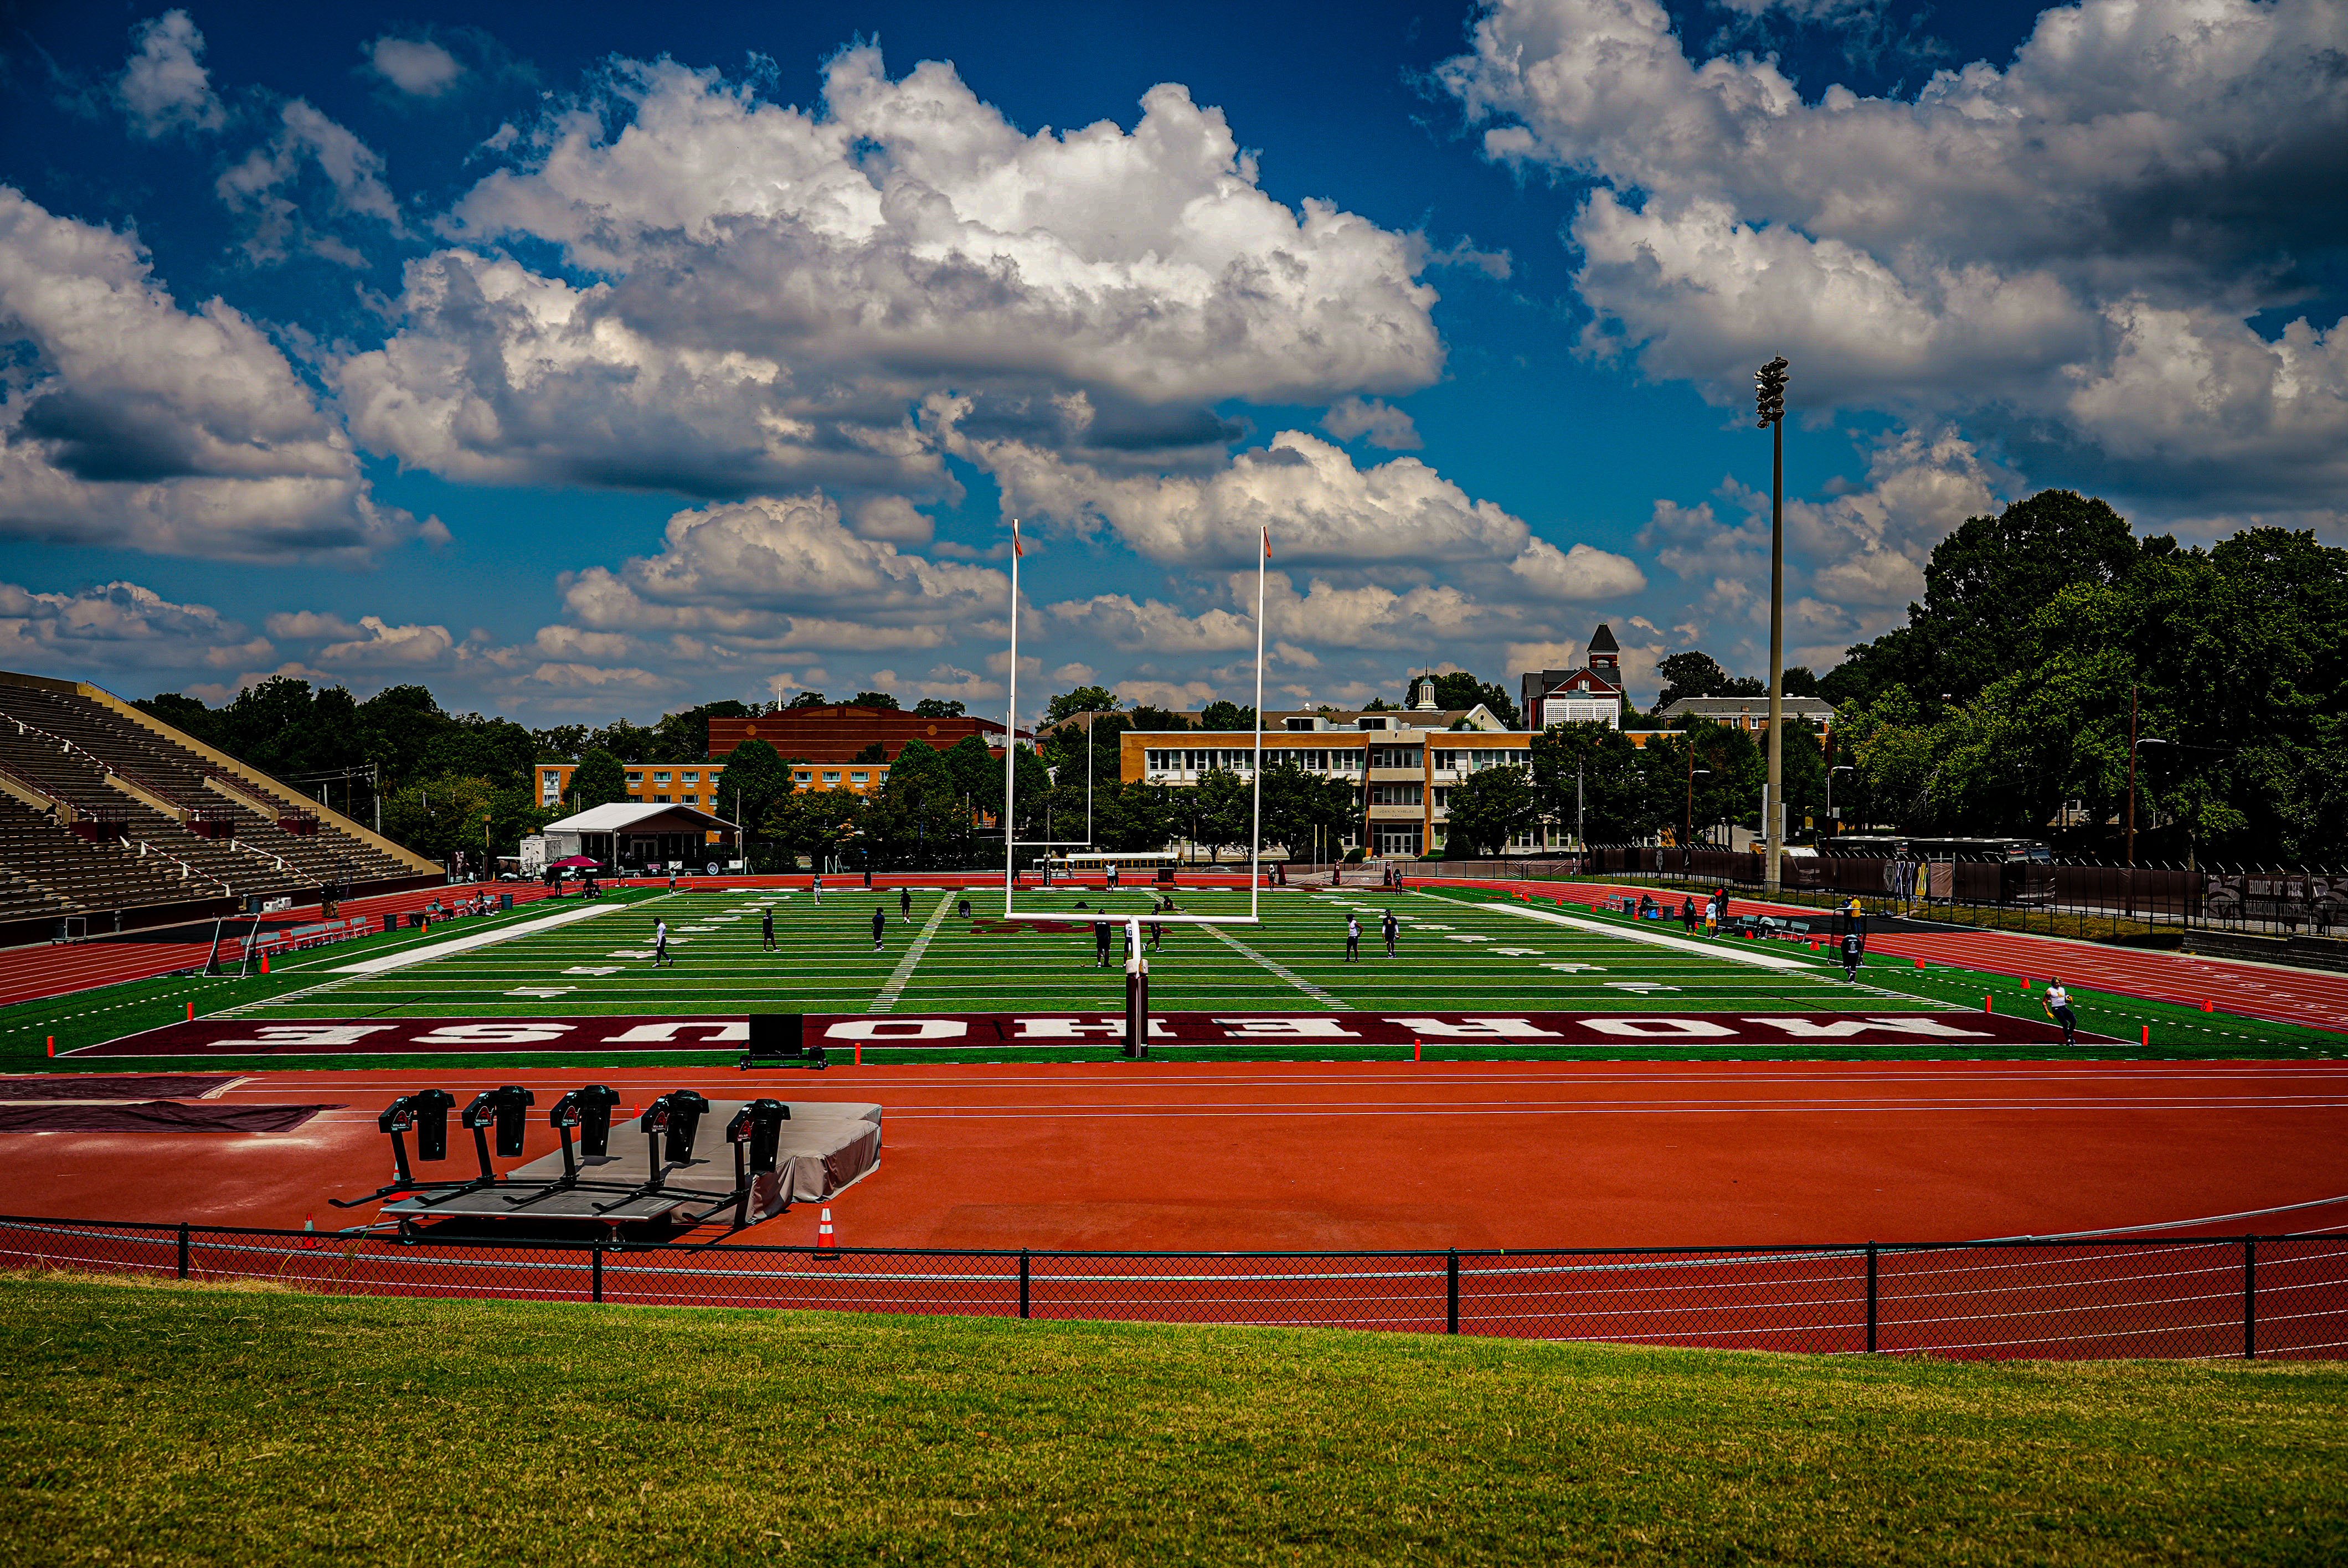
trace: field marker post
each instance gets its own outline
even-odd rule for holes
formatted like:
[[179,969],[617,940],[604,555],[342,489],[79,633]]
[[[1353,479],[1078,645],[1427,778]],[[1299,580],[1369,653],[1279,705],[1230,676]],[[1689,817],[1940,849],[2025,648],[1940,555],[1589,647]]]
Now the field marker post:
[[2256,1238],[2254,1235],[2246,1235],[2243,1239],[2244,1295],[2243,1299],[2243,1356],[2245,1359],[2254,1359],[2256,1355]]
[[190,1225],[183,1221],[177,1227],[177,1277],[183,1281],[189,1277],[190,1265]]
[[1878,1352],[1879,1307],[1879,1246],[1875,1241],[1867,1243],[1867,1353],[1873,1354]]
[[1031,1302],[1031,1254],[1029,1249],[1024,1247],[1019,1254],[1019,1316],[1024,1320],[1032,1317]]
[[56,1042],[54,1034],[46,1036],[46,1053],[49,1058],[54,1058],[56,1054]]
[[2149,1048],[2149,1027],[2147,1023],[2141,1027],[2141,1043],[2143,1047]]
[[1457,1247],[1452,1247],[1447,1254],[1447,1334],[1457,1335],[1459,1331],[1460,1306],[1460,1285],[1459,1256]]
[[604,1244],[600,1238],[592,1245],[592,1300],[599,1304],[603,1301]]

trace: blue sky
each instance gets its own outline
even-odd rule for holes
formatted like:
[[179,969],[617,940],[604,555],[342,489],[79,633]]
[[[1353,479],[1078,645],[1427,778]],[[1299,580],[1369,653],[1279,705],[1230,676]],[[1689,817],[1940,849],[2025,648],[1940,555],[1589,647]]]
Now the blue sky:
[[1778,351],[1794,361],[1787,470],[1792,657],[1821,668],[1900,618],[1932,543],[1965,517],[2052,485],[2103,493],[2145,528],[2199,540],[2264,521],[2343,538],[2348,354],[2340,338],[2348,190],[2348,13],[2334,0],[2143,0],[1936,9],[1870,0],[1506,0],[1458,5],[77,5],[16,3],[0,23],[0,666],[220,699],[277,671],[371,690],[422,680],[450,702],[541,723],[649,716],[696,701],[881,688],[1002,706],[1007,514],[1028,519],[1022,701],[1086,680],[1174,706],[1248,692],[1254,530],[1272,532],[1274,702],[1366,701],[1423,662],[1499,680],[1570,659],[1601,619],[1621,637],[1638,695],[1656,658],[1693,645],[1756,674],[1766,659],[1767,442],[1748,417],[1751,367]]

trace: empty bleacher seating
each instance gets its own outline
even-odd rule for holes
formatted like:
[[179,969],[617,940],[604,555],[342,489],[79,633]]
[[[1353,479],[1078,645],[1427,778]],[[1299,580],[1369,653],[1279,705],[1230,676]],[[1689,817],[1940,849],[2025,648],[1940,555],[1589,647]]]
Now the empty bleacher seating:
[[0,674],[0,925],[190,904],[292,897],[298,905],[337,894],[414,883],[438,874],[433,863],[388,844],[253,770],[232,764],[153,722],[63,683]]

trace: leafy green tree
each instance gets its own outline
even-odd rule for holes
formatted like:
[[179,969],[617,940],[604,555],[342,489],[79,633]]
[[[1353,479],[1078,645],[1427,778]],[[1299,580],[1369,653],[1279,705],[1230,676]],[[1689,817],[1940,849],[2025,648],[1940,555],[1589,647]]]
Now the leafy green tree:
[[654,760],[653,753],[659,748],[659,736],[654,730],[621,718],[590,733],[588,746],[605,750],[624,762],[640,763]]
[[589,730],[583,725],[573,723],[532,730],[530,733],[539,761],[576,761],[588,745]]
[[620,760],[601,748],[589,748],[572,775],[567,806],[572,812],[585,811],[600,804],[625,802],[630,798],[626,788],[625,771]]
[[758,831],[775,806],[795,791],[791,770],[767,742],[753,738],[743,743],[730,753],[713,787],[722,813],[752,833]]
[[884,743],[875,741],[860,749],[850,760],[852,764],[882,764],[890,761]]
[[918,702],[912,711],[915,716],[933,718],[965,717],[965,706],[962,701],[933,698],[925,698]]
[[1253,797],[1250,785],[1231,770],[1216,768],[1205,772],[1192,792],[1194,808],[1189,836],[1217,856],[1224,847],[1245,847],[1250,841],[1253,815]]
[[860,841],[861,825],[868,809],[865,798],[845,788],[796,792],[772,806],[761,825],[762,851],[769,859],[760,869],[778,869],[778,858],[795,864],[802,856],[812,866],[820,866],[835,856],[845,856]]
[[1700,719],[1684,720],[1680,733],[1651,739],[1639,753],[1640,769],[1647,784],[1648,809],[1655,822],[1678,844],[1685,832],[1691,781],[1688,770],[1693,751],[1694,831],[1697,843],[1710,842],[1709,832],[1723,823],[1757,824],[1761,788],[1766,780],[1766,757],[1747,732]]
[[1149,705],[1138,704],[1125,713],[1128,728],[1138,732],[1182,732],[1194,728],[1193,722],[1186,716]]
[[1097,685],[1086,685],[1053,696],[1046,709],[1044,723],[1051,725],[1077,712],[1113,712],[1118,706],[1118,700],[1107,688]]
[[849,701],[850,705],[895,711],[901,709],[898,701],[893,695],[877,692],[867,691],[859,692]]
[[436,774],[467,774],[487,778],[499,788],[520,787],[528,783],[537,756],[537,744],[529,731],[510,721],[468,713],[452,717],[428,746],[422,765]]
[[962,866],[971,862],[973,830],[958,777],[945,758],[922,740],[912,740],[901,749],[881,789],[869,802],[863,828],[876,866],[922,869]]
[[2051,489],[2011,505],[1997,516],[1971,518],[1935,547],[1926,565],[1923,603],[1909,606],[1909,624],[1849,651],[1845,664],[1822,681],[1822,694],[1838,705],[1873,698],[1895,684],[1905,685],[1918,701],[1934,702],[1945,692],[1956,702],[1970,702],[2008,671],[2034,615],[2065,588],[2118,587],[2133,574],[2140,559],[2174,553],[2174,540],[2136,540],[2126,521],[2103,501]]
[[1135,853],[1163,851],[1175,831],[1175,815],[1166,787],[1112,780],[1105,785],[1096,785],[1094,841],[1103,849]]
[[809,691],[803,691],[795,695],[786,707],[792,710],[829,706],[828,700],[822,692]]
[[1665,682],[1654,706],[1658,710],[1684,698],[1701,696],[1735,696],[1766,694],[1766,683],[1751,677],[1732,677],[1710,656],[1695,649],[1668,656],[1658,662],[1658,672]]
[[216,716],[201,699],[177,692],[160,692],[150,698],[135,702],[133,705],[169,724],[203,743],[217,747],[221,744]]
[[973,810],[992,818],[1001,816],[1004,777],[1004,763],[994,755],[984,737],[969,734],[942,754],[957,787]]
[[724,700],[699,705],[664,715],[654,727],[648,753],[635,760],[680,764],[700,763],[709,760],[709,720],[713,717],[750,717],[753,710],[739,701]]
[[1264,844],[1282,845],[1292,859],[1312,857],[1316,843],[1323,858],[1333,858],[1342,843],[1358,830],[1358,791],[1345,778],[1312,774],[1283,756],[1264,769],[1262,798]]
[[1587,843],[1617,843],[1646,836],[1661,825],[1651,790],[1642,771],[1640,750],[1625,733],[1601,723],[1577,723],[1552,727],[1534,736],[1531,743],[1532,790],[1540,817],[1570,834],[1579,830]]
[[1255,711],[1252,707],[1219,700],[1205,705],[1200,713],[1200,729],[1211,732],[1253,732],[1256,722]]
[[1501,853],[1509,840],[1529,836],[1539,825],[1540,814],[1529,767],[1509,766],[1481,769],[1449,788],[1446,852],[1454,855],[1464,849],[1469,856]]

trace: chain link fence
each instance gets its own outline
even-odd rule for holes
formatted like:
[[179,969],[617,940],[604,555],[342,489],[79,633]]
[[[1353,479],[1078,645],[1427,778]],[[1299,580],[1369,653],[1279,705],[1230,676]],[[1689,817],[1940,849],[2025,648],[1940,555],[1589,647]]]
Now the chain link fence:
[[2348,1237],[2323,1234],[2155,1239],[2075,1239],[1709,1248],[1234,1254],[651,1245],[404,1241],[392,1235],[0,1217],[0,1267],[261,1283],[320,1293],[1349,1328],[1818,1354],[1905,1353],[1981,1358],[2334,1358],[2348,1351]]

